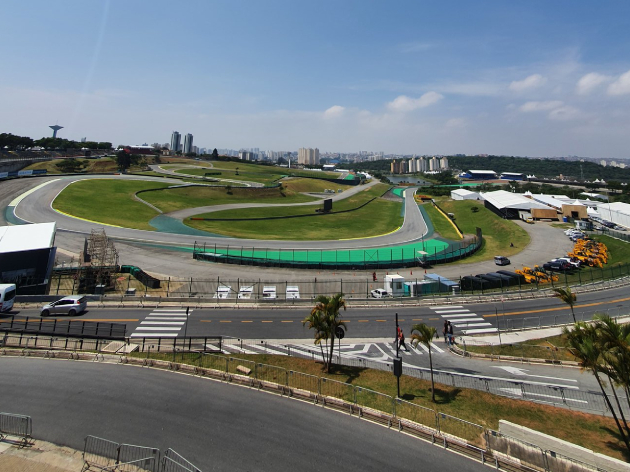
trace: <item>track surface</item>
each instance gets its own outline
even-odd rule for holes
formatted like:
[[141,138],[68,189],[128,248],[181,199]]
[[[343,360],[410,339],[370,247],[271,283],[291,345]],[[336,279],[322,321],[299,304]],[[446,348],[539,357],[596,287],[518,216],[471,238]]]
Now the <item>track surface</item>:
[[421,468],[430,470],[483,471],[485,466],[430,444],[348,415],[310,404],[223,383],[179,374],[136,367],[94,363],[12,358],[3,358],[0,381],[3,386],[3,411],[32,416],[34,437],[81,450],[85,436],[94,435],[122,443],[176,450],[203,471],[299,470],[304,471],[338,470],[351,471],[406,471]]

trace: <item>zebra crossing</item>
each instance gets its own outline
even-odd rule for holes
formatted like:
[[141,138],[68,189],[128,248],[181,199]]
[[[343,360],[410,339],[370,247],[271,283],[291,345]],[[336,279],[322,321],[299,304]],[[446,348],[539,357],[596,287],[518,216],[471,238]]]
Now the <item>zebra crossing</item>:
[[[165,309],[155,309],[142,320],[139,325],[129,337],[135,338],[144,337],[150,338],[170,338],[177,337],[179,333],[186,323],[187,317],[186,309],[163,308]],[[193,312],[190,309],[188,316]]]
[[[232,343],[223,341],[223,350],[224,354],[265,354],[288,355],[320,356],[320,348],[311,343],[305,344],[282,344],[254,342],[248,342]],[[396,356],[396,343],[390,343],[362,343],[354,344],[350,343],[335,347],[335,355],[351,359],[360,359],[386,363],[390,363]],[[428,355],[429,348],[421,343],[414,347],[407,343],[408,351],[400,348],[399,356],[408,357]],[[444,354],[446,350],[431,342],[431,355]]]
[[495,333],[497,332],[497,328],[492,327],[492,323],[487,322],[480,316],[475,313],[470,312],[470,310],[462,306],[448,305],[444,306],[438,306],[430,307],[433,311],[444,319],[451,322],[455,329],[460,329],[464,335],[476,334]]

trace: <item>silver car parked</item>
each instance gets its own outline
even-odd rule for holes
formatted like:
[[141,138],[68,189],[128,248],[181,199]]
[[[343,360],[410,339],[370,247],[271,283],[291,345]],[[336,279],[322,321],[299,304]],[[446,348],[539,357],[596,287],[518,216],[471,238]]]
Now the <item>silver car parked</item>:
[[41,310],[41,316],[47,316],[53,314],[66,314],[72,316],[84,312],[87,306],[87,300],[85,296],[68,296],[54,302],[44,305]]

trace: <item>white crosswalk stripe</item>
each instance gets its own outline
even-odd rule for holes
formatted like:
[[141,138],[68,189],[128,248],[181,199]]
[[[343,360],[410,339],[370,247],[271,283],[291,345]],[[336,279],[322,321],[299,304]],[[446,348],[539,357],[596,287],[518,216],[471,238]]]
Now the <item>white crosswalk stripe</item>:
[[461,330],[463,334],[472,334],[493,333],[497,332],[497,329],[492,327],[492,323],[487,322],[480,316],[461,306],[441,306],[439,307],[430,307],[433,311],[444,319],[448,321],[455,327]]
[[[163,308],[161,309],[155,309],[142,320],[139,325],[130,336],[134,338],[142,337],[153,338],[157,337],[168,338],[177,337],[186,322],[187,318],[185,309],[171,309]],[[188,316],[193,312],[190,309]]]

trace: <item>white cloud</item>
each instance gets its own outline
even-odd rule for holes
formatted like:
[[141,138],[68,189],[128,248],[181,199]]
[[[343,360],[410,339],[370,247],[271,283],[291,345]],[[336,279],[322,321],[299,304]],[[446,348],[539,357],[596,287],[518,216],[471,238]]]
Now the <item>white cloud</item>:
[[335,105],[325,110],[324,114],[324,118],[328,119],[332,119],[340,116],[343,115],[344,111],[345,111],[345,107],[337,105]]
[[533,74],[520,81],[512,81],[509,86],[509,89],[513,91],[519,92],[538,87],[542,85],[546,82],[546,78],[539,74]]
[[609,77],[598,73],[589,73],[580,78],[576,86],[576,92],[581,95],[587,94],[600,85],[609,80]]
[[387,108],[392,111],[403,112],[411,111],[429,106],[436,103],[444,98],[442,94],[432,91],[424,94],[418,98],[413,98],[403,95],[399,96],[387,104]]
[[556,100],[554,101],[530,101],[525,103],[518,108],[522,112],[528,112],[547,111],[555,109],[561,107],[564,102]]
[[621,95],[630,94],[630,71],[623,74],[616,80],[610,84],[607,91],[609,95]]
[[561,106],[550,111],[549,116],[548,114],[549,119],[560,121],[564,121],[577,119],[582,117],[582,113],[577,108],[570,106]]

